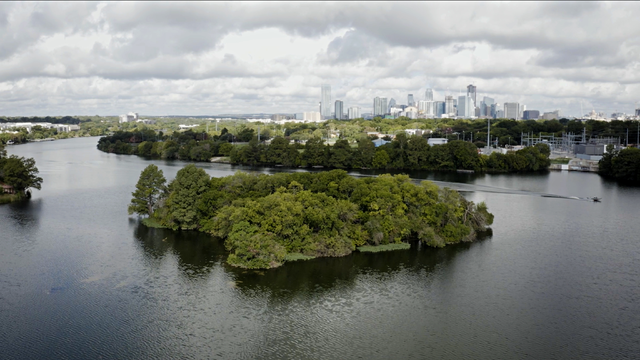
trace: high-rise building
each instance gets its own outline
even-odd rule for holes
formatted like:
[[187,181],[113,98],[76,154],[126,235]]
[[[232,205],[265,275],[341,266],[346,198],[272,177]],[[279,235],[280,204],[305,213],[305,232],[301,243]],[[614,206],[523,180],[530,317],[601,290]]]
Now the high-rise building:
[[504,103],[504,117],[508,119],[512,119],[519,120],[520,116],[519,103]]
[[523,119],[524,112],[526,109],[526,105],[522,104],[520,104],[519,107],[519,119]]
[[468,95],[463,95],[465,96],[459,96],[458,101],[458,108],[457,106],[458,113],[458,117],[469,118],[473,116],[475,116],[475,108],[473,104],[472,98]]
[[385,112],[390,113],[392,107],[396,106],[396,102],[395,99],[391,98],[388,103],[387,111]]
[[640,108],[636,108],[638,109],[635,109],[635,116],[640,116]]
[[323,118],[327,119],[331,117],[331,104],[332,106],[331,99],[331,86],[327,84],[322,84],[321,87],[321,100],[320,111]]
[[474,108],[475,107],[477,106],[476,95],[476,91],[477,87],[471,84],[467,86],[467,96],[471,97],[473,104]]
[[527,110],[523,111],[523,119],[526,120],[537,120],[540,116],[540,112],[537,110]]
[[337,100],[335,102],[335,116],[334,114],[335,119],[340,120],[344,119],[343,105],[343,101]]
[[481,107],[480,115],[483,116],[487,116],[492,117],[495,115],[491,110],[491,106],[496,103],[495,102],[493,98],[488,97],[484,96],[482,101],[481,104],[480,109]]
[[435,110],[435,114],[436,118],[441,118],[443,114],[446,114],[445,107],[445,102],[443,101],[435,101],[434,104]]
[[419,101],[418,106],[419,114],[425,115],[427,118],[431,118],[435,116],[436,114],[435,106],[435,102],[431,101]]
[[450,116],[455,116],[455,112],[454,101],[453,97],[454,96],[449,95],[445,96],[445,109],[444,113]]
[[384,116],[387,112],[387,98],[383,98],[378,97],[374,98],[373,115],[374,116]]
[[350,107],[348,110],[348,118],[350,119],[354,119],[361,118],[361,114],[360,109],[359,107]]
[[428,101],[433,101],[433,89],[429,88],[427,88],[425,92],[425,100]]
[[407,103],[408,106],[415,106],[415,102],[414,99],[413,94],[408,94]]

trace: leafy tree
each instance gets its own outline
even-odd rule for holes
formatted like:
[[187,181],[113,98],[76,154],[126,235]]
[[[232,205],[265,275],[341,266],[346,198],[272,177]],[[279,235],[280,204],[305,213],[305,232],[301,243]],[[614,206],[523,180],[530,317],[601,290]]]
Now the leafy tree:
[[9,185],[13,186],[16,192],[23,195],[29,188],[34,188],[40,190],[43,179],[36,175],[40,172],[35,165],[35,160],[32,158],[17,157],[15,154],[5,158],[5,154],[0,160],[0,179]]
[[352,167],[352,151],[348,141],[343,139],[336,141],[336,142],[331,150],[331,156],[329,164],[331,167],[343,169]]
[[385,150],[383,149],[377,149],[374,157],[372,163],[373,168],[378,169],[383,169],[386,167],[390,160],[389,156]]
[[303,158],[306,162],[308,166],[321,166],[325,165],[325,157],[324,140],[314,137],[307,141],[305,145],[305,150],[303,154]]
[[140,177],[136,186],[136,190],[132,194],[133,197],[127,211],[130,215],[134,213],[141,215],[145,215],[152,216],[160,200],[165,196],[167,191],[166,184],[166,180],[163,175],[163,171],[159,169],[156,165],[151,164],[142,171]]
[[199,168],[190,163],[178,172],[175,179],[169,185],[170,194],[167,200],[166,212],[162,216],[162,220],[164,224],[174,229],[183,229],[187,230],[196,229],[199,225],[199,218],[197,208],[197,203],[200,198],[208,189],[210,177],[203,169]]
[[373,159],[376,152],[374,143],[368,138],[360,138],[357,142],[358,146],[356,151],[354,155],[354,163],[353,167],[368,168],[372,166]]

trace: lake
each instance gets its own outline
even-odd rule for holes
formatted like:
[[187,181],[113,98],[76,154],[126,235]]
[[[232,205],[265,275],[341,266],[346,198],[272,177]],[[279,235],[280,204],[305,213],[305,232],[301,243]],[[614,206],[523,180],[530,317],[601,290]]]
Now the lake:
[[[127,215],[127,207],[142,169],[154,162],[170,181],[186,163],[103,153],[96,149],[96,137],[7,146],[8,153],[34,158],[44,180],[41,192],[34,189],[31,201],[0,206],[0,353],[3,359],[203,359],[621,359],[638,359],[640,352],[640,188],[620,186],[591,173],[566,172],[520,175],[493,175],[414,172],[408,175],[462,191],[467,200],[485,201],[495,217],[491,235],[476,242],[436,249],[415,245],[410,250],[293,262],[273,270],[248,271],[227,266],[224,245],[201,233],[145,228],[136,217]],[[220,177],[243,171],[270,173],[284,169],[255,169],[221,164],[197,163],[211,176]],[[594,196],[602,198],[601,204],[583,199]]]

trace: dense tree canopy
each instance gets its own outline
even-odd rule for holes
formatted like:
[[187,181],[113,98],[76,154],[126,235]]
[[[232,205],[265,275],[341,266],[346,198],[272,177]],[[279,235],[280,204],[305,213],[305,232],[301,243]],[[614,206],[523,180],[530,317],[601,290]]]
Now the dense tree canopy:
[[628,148],[621,150],[615,150],[613,145],[609,145],[605,154],[599,163],[599,173],[603,176],[617,180],[623,183],[635,185],[640,185],[640,149],[636,148]]
[[469,202],[453,190],[439,188],[426,180],[417,186],[405,175],[382,175],[376,178],[355,179],[342,170],[314,173],[282,173],[271,175],[252,175],[241,173],[222,178],[211,178],[201,169],[189,165],[178,172],[175,180],[170,183],[167,199],[153,216],[161,225],[175,229],[196,229],[224,239],[225,245],[230,252],[229,263],[248,268],[268,268],[282,265],[287,254],[298,253],[313,257],[346,255],[352,252],[356,246],[398,243],[416,239],[430,246],[439,247],[462,241],[471,241],[494,220],[484,204]]
[[23,194],[30,188],[34,188],[40,190],[43,179],[36,175],[40,172],[35,165],[35,160],[32,158],[26,158],[13,155],[7,157],[4,155],[0,160],[0,181],[12,186],[18,194]]

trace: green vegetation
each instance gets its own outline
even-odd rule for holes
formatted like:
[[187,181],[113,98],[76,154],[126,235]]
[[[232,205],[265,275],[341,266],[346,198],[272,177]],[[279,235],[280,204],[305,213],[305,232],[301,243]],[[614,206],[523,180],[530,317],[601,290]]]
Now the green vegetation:
[[410,244],[406,243],[402,243],[398,244],[394,243],[392,244],[381,245],[375,246],[369,246],[369,245],[357,247],[358,251],[363,252],[380,252],[398,250],[406,250],[410,249]]
[[311,256],[307,256],[303,254],[299,253],[290,253],[285,256],[285,260],[286,262],[295,261],[302,261],[314,259],[316,257]]
[[288,259],[298,259],[300,254],[308,257],[343,256],[364,245],[402,244],[414,239],[436,248],[462,241],[471,241],[494,220],[484,203],[476,204],[465,199],[457,192],[447,188],[442,189],[425,180],[416,186],[406,175],[382,175],[376,178],[354,179],[341,169],[317,173],[300,173],[265,175],[252,175],[240,172],[223,178],[211,178],[202,170],[191,164],[182,168],[168,187],[166,197],[157,201],[151,218],[162,226],[173,229],[200,230],[222,239],[230,253],[228,261],[231,265],[254,269],[273,268],[281,265]]
[[157,168],[157,166],[152,164],[143,170],[136,186],[136,191],[132,192],[133,198],[128,208],[128,213],[131,214],[136,213],[140,215],[152,215],[157,206],[158,201],[163,198],[167,191],[165,184],[166,180],[163,175],[163,172]]
[[617,180],[622,183],[633,185],[640,185],[640,149],[636,148],[628,148],[621,150],[615,150],[612,144],[607,146],[607,151],[599,162],[599,174],[605,177]]
[[76,125],[80,126],[80,130],[65,132],[59,132],[55,129],[47,129],[37,125],[33,127],[31,132],[28,132],[26,128],[17,128],[9,129],[10,132],[0,133],[0,143],[6,143],[11,140],[16,144],[26,143],[30,140],[34,140],[50,138],[60,139],[89,136],[97,136],[104,135],[111,131],[117,130],[118,118],[114,117],[86,116],[72,117],[73,116],[55,117],[48,117],[0,117],[0,123],[15,122],[46,123],[59,124]]
[[553,164],[567,164],[573,159],[569,158],[556,158],[554,159],[550,159],[550,163]]
[[30,197],[29,189],[34,188],[40,190],[43,179],[36,175],[40,172],[35,165],[35,160],[31,158],[18,157],[14,155],[8,156],[2,144],[0,144],[0,184],[10,185],[10,194],[4,194],[5,190],[0,187],[0,194],[4,195],[1,202],[5,203]]

